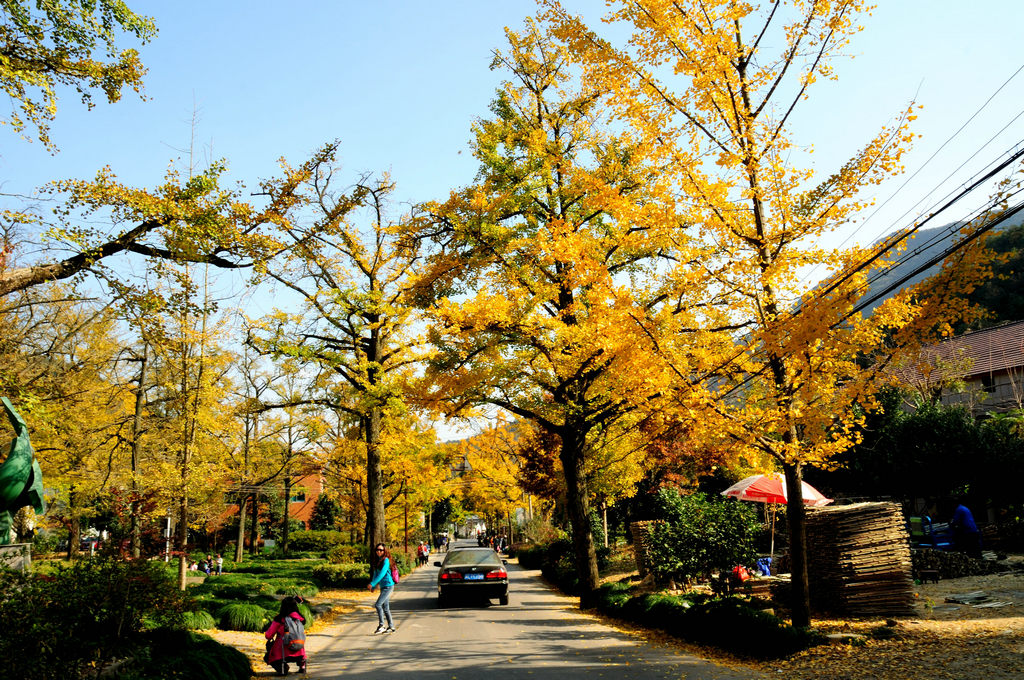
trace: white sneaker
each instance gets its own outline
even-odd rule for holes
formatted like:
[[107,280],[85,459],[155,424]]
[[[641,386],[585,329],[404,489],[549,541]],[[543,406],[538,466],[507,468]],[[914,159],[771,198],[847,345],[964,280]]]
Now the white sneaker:
[[388,627],[384,632],[389,634],[391,633],[395,633],[396,631],[397,630],[393,627]]
[[379,625],[374,632],[374,634],[378,634],[386,632],[387,628],[383,625]]

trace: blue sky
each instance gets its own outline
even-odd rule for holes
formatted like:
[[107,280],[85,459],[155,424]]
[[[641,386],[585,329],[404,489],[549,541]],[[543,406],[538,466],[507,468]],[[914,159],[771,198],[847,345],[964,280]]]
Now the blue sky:
[[[328,2],[178,2],[130,2],[137,11],[154,16],[161,34],[140,51],[148,69],[145,102],[129,94],[115,106],[102,103],[89,112],[69,92],[62,102],[52,134],[61,151],[52,156],[38,143],[29,144],[8,133],[0,138],[0,178],[4,193],[28,193],[49,179],[90,176],[108,163],[124,182],[150,186],[159,182],[167,166],[189,146],[193,108],[197,111],[196,146],[200,155],[227,158],[232,177],[254,188],[258,180],[273,173],[278,156],[300,163],[312,149],[335,137],[341,141],[341,159],[348,172],[390,170],[404,202],[439,197],[471,180],[476,168],[467,146],[472,119],[483,115],[502,74],[488,70],[491,50],[503,46],[503,26],[517,27],[536,7],[531,0]],[[914,129],[922,136],[906,164],[914,172],[1024,63],[1017,32],[1024,23],[1024,4],[1002,0],[886,0],[865,22],[866,27],[848,51],[856,58],[838,65],[839,81],[819,84],[797,119],[799,140],[815,146],[814,161],[823,172],[834,169],[916,96],[924,107]],[[1024,108],[1024,74],[1015,79],[963,133],[858,234],[858,240],[872,239],[909,221],[899,216]],[[1024,121],[1016,121],[981,157],[985,161],[1024,137]],[[603,12],[603,3],[568,0],[566,5],[595,19]],[[978,160],[950,182],[958,184],[983,162]],[[879,189],[883,200],[896,186]]]

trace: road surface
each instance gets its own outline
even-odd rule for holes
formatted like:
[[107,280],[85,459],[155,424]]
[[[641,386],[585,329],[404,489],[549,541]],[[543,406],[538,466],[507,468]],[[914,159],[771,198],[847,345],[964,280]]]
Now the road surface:
[[[661,647],[650,646],[578,612],[577,601],[552,590],[540,579],[539,572],[520,569],[515,563],[509,564],[510,605],[463,601],[445,609],[437,609],[436,568],[432,564],[444,557],[432,552],[428,566],[402,578],[391,601],[397,632],[389,635],[373,635],[377,622],[371,602],[333,625],[308,637],[309,680],[398,678],[412,680],[468,680],[490,678],[497,680],[583,680],[614,679],[649,680],[669,678],[716,679],[761,678],[757,673],[735,671]],[[274,675],[269,668],[260,677]],[[462,545],[476,545],[465,540]]]

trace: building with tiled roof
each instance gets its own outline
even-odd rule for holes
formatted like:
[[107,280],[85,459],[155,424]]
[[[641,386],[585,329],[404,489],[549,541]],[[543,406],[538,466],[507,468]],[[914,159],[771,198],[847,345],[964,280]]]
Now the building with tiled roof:
[[1024,407],[1024,321],[1016,321],[964,334],[925,348],[918,361],[897,371],[900,380],[926,394],[939,395],[943,404],[964,405],[977,415]]

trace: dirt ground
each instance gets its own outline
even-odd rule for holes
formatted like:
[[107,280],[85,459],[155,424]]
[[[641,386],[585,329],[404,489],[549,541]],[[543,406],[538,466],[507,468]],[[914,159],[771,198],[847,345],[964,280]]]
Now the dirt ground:
[[[672,646],[681,650],[734,668],[758,670],[766,676],[797,680],[935,680],[939,679],[988,680],[1018,680],[1024,677],[1024,572],[952,579],[916,586],[916,617],[895,620],[877,619],[814,619],[815,628],[826,634],[842,634],[850,637],[812,648],[787,659],[761,663],[735,658],[716,649],[684,643],[665,635],[634,629],[629,631],[649,641]],[[983,591],[989,597],[986,603],[997,602],[1000,606],[977,606],[946,602],[946,597]]]
[[[609,624],[655,644],[663,644],[735,668],[745,668],[788,680],[913,680],[961,679],[980,680],[1018,680],[1024,677],[1024,571],[947,580],[916,586],[916,617],[898,619],[814,620],[815,628],[827,634],[853,634],[850,638],[819,646],[780,661],[757,663],[732,657],[713,648],[687,644],[669,636],[608,620]],[[332,614],[315,622],[314,631],[330,625],[334,619],[353,611],[366,596],[366,591],[354,590],[321,591],[315,602],[335,604]],[[248,654],[255,670],[263,668],[264,639],[261,633],[206,631],[221,642],[232,645]],[[995,606],[948,603],[945,598],[982,591]]]
[[[917,586],[917,617],[887,622],[883,619],[828,621],[816,621],[814,626],[826,633],[857,633],[865,636],[814,648],[783,661],[757,665],[761,670],[794,679],[819,680],[854,680],[880,678],[919,680],[946,678],[989,680],[1006,680],[1024,678],[1024,572],[946,580]],[[983,591],[996,606],[982,606],[948,603],[946,597]]]

